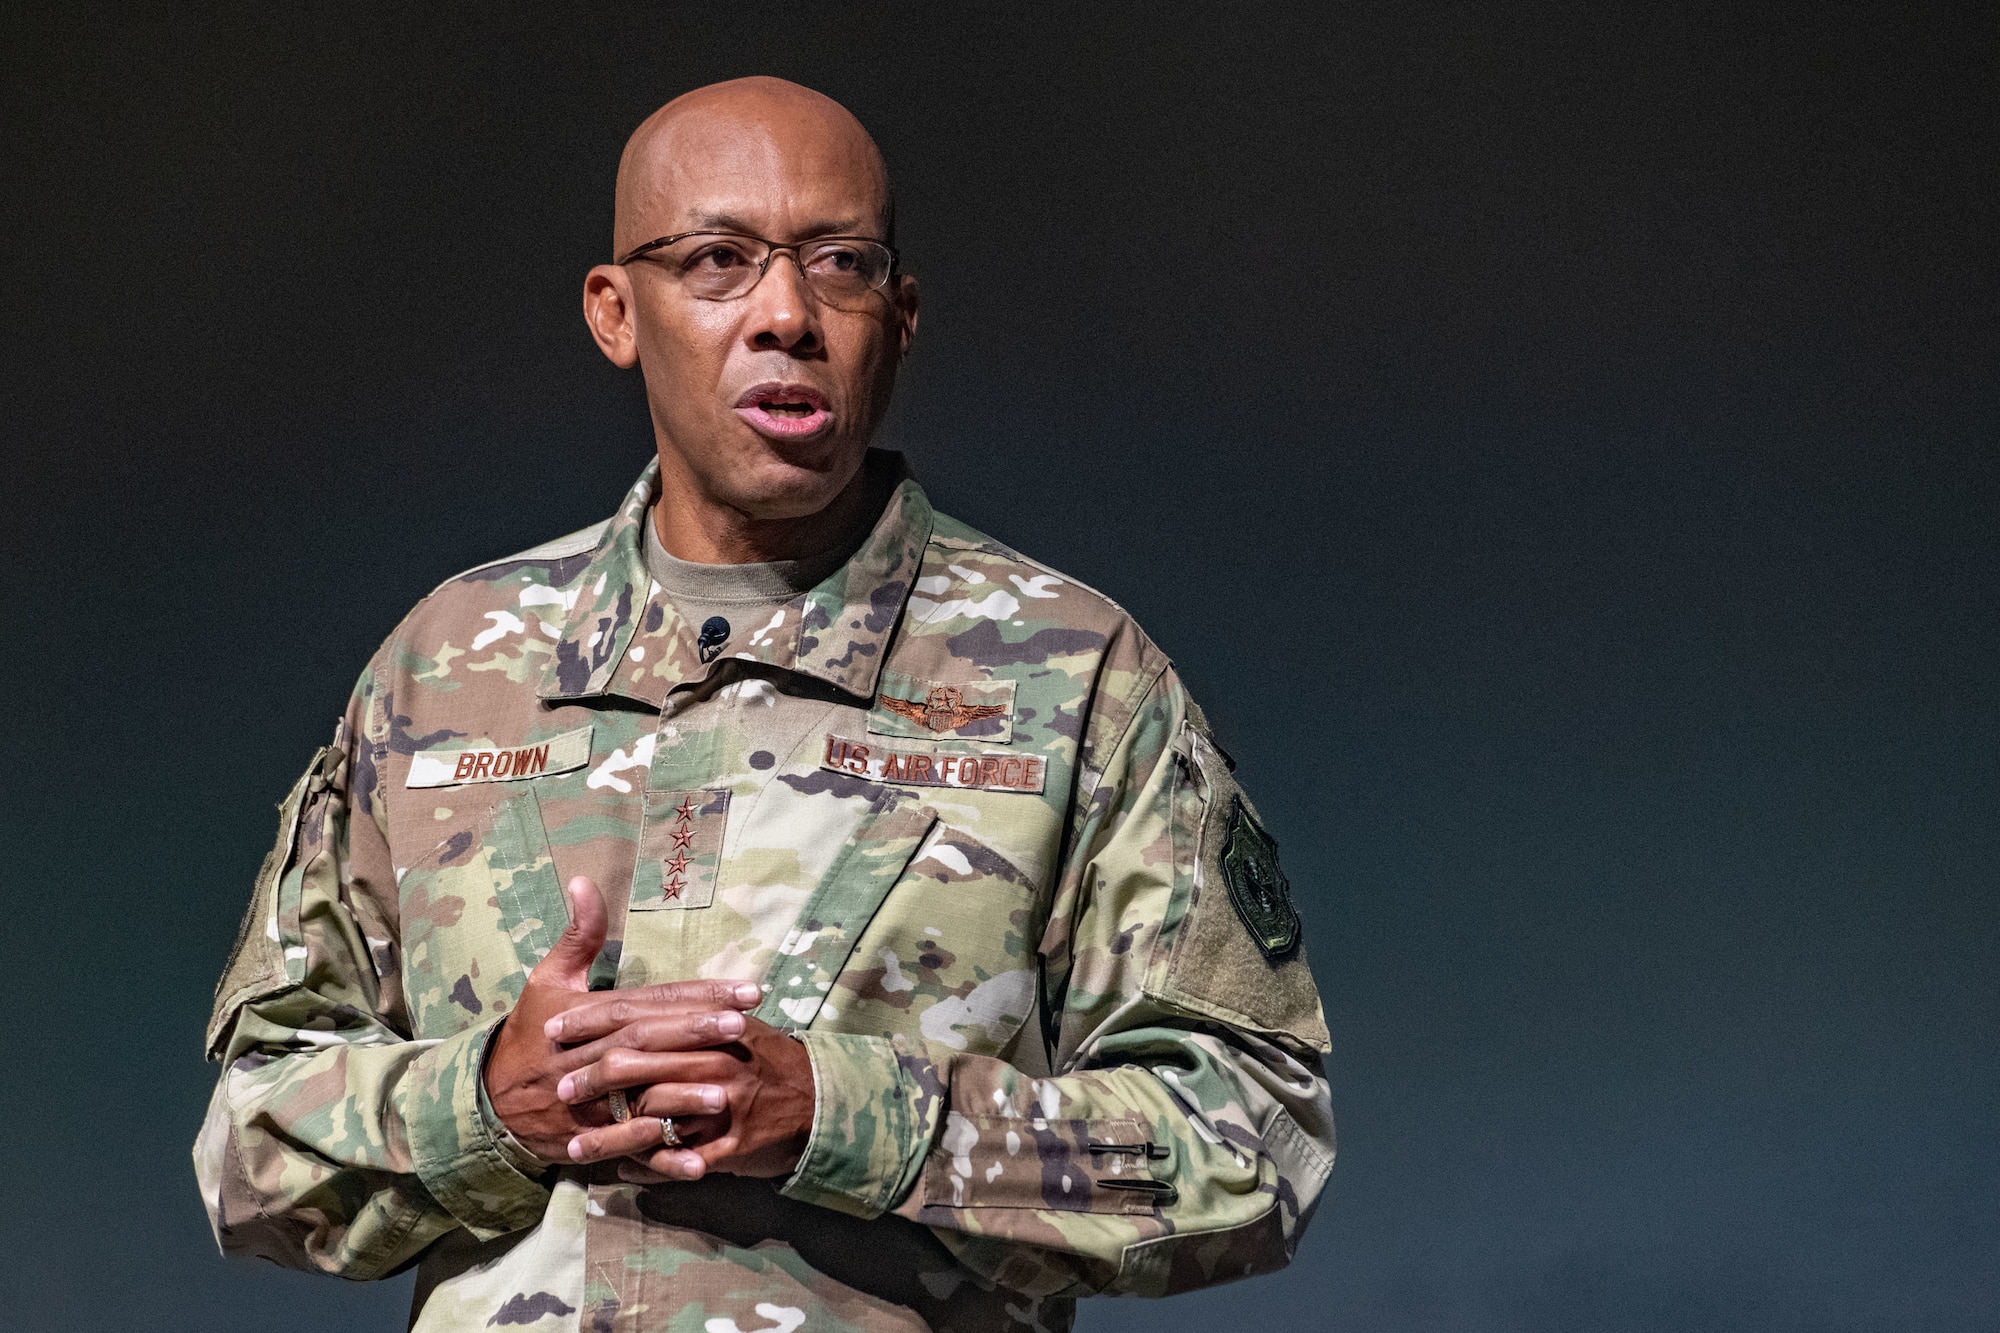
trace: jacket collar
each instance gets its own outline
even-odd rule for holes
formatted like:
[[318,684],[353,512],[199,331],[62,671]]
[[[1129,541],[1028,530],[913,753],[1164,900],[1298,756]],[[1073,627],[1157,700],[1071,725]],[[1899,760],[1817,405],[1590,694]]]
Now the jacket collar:
[[[539,692],[543,699],[569,701],[616,694],[658,707],[680,685],[704,678],[723,662],[700,664],[694,649],[695,634],[653,584],[644,562],[642,526],[659,491],[657,458],[644,469],[571,587],[576,594]],[[814,677],[856,696],[872,698],[895,626],[912,589],[934,523],[934,513],[900,453],[870,449],[864,466],[895,480],[894,490],[870,533],[847,563],[787,607],[786,624],[777,634],[759,636],[740,655]],[[642,629],[650,648],[646,662],[628,660],[629,650]]]

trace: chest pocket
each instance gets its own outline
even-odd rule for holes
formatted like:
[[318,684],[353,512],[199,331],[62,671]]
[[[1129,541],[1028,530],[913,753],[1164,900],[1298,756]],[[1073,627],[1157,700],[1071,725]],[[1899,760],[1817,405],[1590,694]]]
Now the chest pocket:
[[906,799],[892,788],[876,788],[866,813],[799,912],[766,973],[767,992],[755,1015],[779,1028],[803,1028],[823,1016],[831,1023],[840,1018],[837,1000],[831,1012],[824,1010],[833,990],[876,915],[896,887],[914,855],[938,821],[934,810]]
[[902,825],[901,837],[912,840],[892,884],[883,886],[877,906],[836,963],[830,958],[818,963],[812,984],[826,983],[823,1002],[815,996],[783,1008],[800,988],[778,984],[773,993],[781,1010],[797,1024],[850,1032],[900,1033],[979,1055],[1005,1052],[1033,1010],[1038,983],[1033,943],[1039,938],[1039,896],[1033,883],[1013,864],[971,835],[929,817]]
[[404,986],[416,1035],[426,1038],[445,1037],[506,1011],[518,1000],[527,972],[555,942],[568,919],[533,783],[441,790],[434,803],[402,817],[411,823],[428,814],[433,826],[423,832],[438,840],[416,865],[397,870],[404,952]]

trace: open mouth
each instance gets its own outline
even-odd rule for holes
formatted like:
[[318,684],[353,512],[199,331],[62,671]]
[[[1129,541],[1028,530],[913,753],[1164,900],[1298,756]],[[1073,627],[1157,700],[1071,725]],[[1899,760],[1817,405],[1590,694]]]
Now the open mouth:
[[815,436],[829,427],[833,420],[824,396],[807,385],[770,382],[756,386],[739,396],[734,409],[752,428],[771,438],[797,440]]

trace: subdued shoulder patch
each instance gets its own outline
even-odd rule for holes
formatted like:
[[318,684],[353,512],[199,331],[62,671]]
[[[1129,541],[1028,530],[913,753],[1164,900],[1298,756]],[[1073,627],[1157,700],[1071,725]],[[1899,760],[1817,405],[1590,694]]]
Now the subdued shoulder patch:
[[1289,884],[1279,863],[1277,843],[1249,811],[1239,794],[1232,793],[1220,862],[1234,908],[1265,958],[1277,961],[1289,957],[1298,947],[1302,925],[1290,899]]
[[1173,826],[1177,887],[1161,936],[1170,952],[1157,994],[1179,1007],[1324,1052],[1331,1047],[1317,990],[1307,963],[1299,919],[1277,857],[1277,842],[1268,834],[1206,730],[1191,721],[1183,725],[1174,745],[1175,779]]

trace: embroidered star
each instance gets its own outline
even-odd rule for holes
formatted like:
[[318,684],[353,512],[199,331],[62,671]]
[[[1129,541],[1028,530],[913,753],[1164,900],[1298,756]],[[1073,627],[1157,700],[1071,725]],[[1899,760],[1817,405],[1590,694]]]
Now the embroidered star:
[[679,877],[685,873],[690,862],[688,857],[683,853],[677,852],[676,856],[665,863],[666,870],[671,876]]
[[692,819],[697,810],[692,800],[692,795],[685,797],[682,803],[675,811],[680,820],[687,821]]
[[663,899],[679,899],[685,882],[677,876],[667,881],[663,889]]
[[673,830],[672,834],[675,850],[691,846],[693,831],[689,828],[684,826]]

